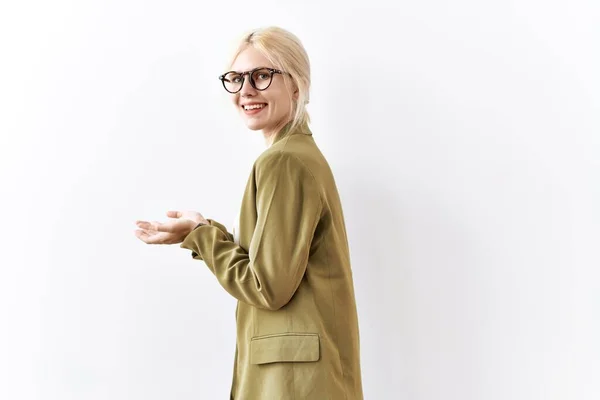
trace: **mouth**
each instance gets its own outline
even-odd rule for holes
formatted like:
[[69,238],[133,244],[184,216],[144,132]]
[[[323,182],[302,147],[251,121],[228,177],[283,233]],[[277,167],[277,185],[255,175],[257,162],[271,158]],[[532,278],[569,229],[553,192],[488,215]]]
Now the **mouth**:
[[268,105],[265,103],[258,103],[260,104],[245,105],[241,106],[245,114],[249,115],[253,115],[258,113],[265,109]]

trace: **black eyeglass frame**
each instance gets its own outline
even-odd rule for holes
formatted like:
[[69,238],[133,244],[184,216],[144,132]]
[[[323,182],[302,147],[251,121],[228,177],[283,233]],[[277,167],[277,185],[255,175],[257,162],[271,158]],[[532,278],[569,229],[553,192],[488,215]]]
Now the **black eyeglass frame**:
[[[243,72],[233,71],[229,71],[219,76],[225,90],[230,93],[238,93],[243,87],[245,80],[245,75],[248,75],[250,79],[250,83],[253,88],[259,91],[263,91],[269,88],[273,81],[273,74],[286,74],[291,76],[291,74],[281,71],[282,70],[266,67],[257,67],[252,70]],[[254,72],[259,70],[268,70],[270,74],[270,81],[268,85],[263,89],[257,88],[252,76]],[[225,76],[230,73],[235,73],[240,75],[242,80],[241,81],[240,88],[236,91],[231,91],[227,89],[225,82]]]

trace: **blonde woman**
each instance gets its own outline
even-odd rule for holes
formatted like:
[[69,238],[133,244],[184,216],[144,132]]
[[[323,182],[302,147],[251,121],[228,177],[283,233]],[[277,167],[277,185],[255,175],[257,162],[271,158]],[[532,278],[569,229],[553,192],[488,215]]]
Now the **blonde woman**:
[[168,211],[167,216],[172,218],[165,223],[137,221],[136,237],[149,244],[181,244],[180,248],[189,249],[194,260],[203,260],[225,290],[238,300],[236,311],[237,341],[231,399],[241,400],[330,399],[363,400],[361,376],[358,321],[346,230],[338,190],[328,163],[319,149],[310,129],[306,105],[309,101],[310,71],[309,59],[302,44],[295,35],[277,26],[254,30],[245,35],[233,57],[229,70],[219,78],[249,130],[263,132],[267,147],[256,160],[249,176],[239,212],[239,225],[230,232],[220,223],[191,211]]

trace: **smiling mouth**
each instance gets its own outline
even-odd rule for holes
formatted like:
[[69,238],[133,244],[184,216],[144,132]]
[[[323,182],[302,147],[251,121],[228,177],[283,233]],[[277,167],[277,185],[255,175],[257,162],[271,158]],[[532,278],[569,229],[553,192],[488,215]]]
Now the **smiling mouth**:
[[246,105],[242,106],[242,108],[246,111],[250,111],[259,110],[264,108],[268,105],[265,103],[260,104]]

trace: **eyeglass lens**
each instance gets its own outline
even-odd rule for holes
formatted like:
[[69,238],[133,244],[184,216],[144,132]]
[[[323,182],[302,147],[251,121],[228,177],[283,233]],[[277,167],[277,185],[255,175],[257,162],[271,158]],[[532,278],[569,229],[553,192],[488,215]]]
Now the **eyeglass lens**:
[[[258,90],[265,90],[270,85],[272,78],[272,74],[268,69],[264,68],[253,71],[249,75],[251,79],[251,83],[254,88]],[[236,92],[240,90],[242,86],[243,82],[243,74],[235,72],[228,72],[224,77],[223,82],[226,89],[230,92]]]

